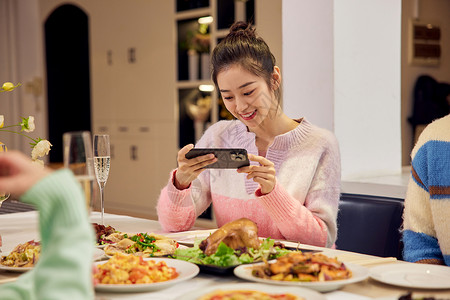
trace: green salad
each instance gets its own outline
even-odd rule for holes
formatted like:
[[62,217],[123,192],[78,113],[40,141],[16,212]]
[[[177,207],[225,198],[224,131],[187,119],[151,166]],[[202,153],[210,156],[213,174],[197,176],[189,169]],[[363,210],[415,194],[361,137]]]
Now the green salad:
[[263,240],[259,249],[247,248],[246,247],[234,250],[226,245],[225,243],[221,242],[218,247],[216,253],[209,256],[203,253],[199,246],[201,240],[195,241],[193,248],[178,248],[172,256],[174,258],[191,262],[197,264],[211,265],[223,267],[228,267],[237,265],[250,263],[266,260],[274,259],[293,251],[274,246],[274,240],[268,238]]

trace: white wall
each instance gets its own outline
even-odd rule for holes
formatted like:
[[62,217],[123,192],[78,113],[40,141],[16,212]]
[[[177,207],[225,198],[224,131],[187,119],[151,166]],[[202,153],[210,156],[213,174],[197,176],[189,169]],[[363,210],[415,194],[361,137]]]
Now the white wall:
[[401,0],[362,1],[358,0],[337,0],[331,5],[330,1],[307,1],[283,0],[283,29],[284,109],[291,116],[305,116],[318,125],[334,131],[340,143],[342,162],[342,175],[344,180],[361,177],[401,173],[400,87],[401,19]]
[[289,117],[296,118],[305,116],[312,122],[330,130],[334,129],[333,109],[334,105],[333,74],[333,4],[328,0],[311,0],[307,1],[283,0],[282,10],[283,52],[282,78],[283,86],[283,105],[284,111]]

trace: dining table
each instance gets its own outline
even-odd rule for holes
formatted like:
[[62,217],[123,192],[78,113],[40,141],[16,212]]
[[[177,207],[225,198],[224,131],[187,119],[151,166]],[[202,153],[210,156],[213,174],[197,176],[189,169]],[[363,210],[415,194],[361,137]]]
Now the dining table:
[[[371,272],[385,266],[387,270],[407,270],[418,265],[399,260],[392,257],[380,257],[331,248],[327,248],[297,243],[290,241],[283,241],[288,244],[293,244],[304,251],[316,251],[331,257],[335,257],[346,264],[360,266],[368,270],[368,276],[360,281],[346,284],[334,290],[320,293],[322,299],[333,300],[360,300],[375,299],[392,300],[397,299],[401,296],[411,292],[414,298],[427,297],[434,297],[438,299],[450,299],[450,286],[425,288],[407,287],[375,279]],[[225,284],[234,284],[250,282],[232,274],[220,274],[208,273],[200,271],[196,276],[187,280],[181,281],[174,285],[152,291],[134,292],[107,292],[95,290],[95,299],[99,300],[116,299],[154,299],[161,300],[184,299],[185,295],[213,287],[219,287]],[[198,227],[191,228],[191,230],[182,232],[165,232],[157,220],[153,220],[123,215],[106,213],[104,217],[104,223],[122,232],[137,233],[154,233],[164,235],[183,243],[206,237],[215,230]],[[28,211],[0,215],[0,234],[3,242],[0,255],[13,250],[16,245],[32,240],[38,241],[40,237],[38,227],[38,211]],[[0,284],[6,284],[14,280],[23,273],[0,270]],[[101,218],[99,212],[94,211],[90,215],[91,223],[100,223]],[[98,252],[97,248],[93,260],[101,261],[107,257]],[[271,285],[281,293],[286,286],[282,285]],[[448,281],[450,285],[450,275]]]

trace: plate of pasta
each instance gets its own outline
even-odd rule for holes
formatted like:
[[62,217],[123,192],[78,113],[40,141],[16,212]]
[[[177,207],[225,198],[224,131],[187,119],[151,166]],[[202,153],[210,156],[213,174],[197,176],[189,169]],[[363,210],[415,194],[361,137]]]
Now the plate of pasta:
[[96,267],[93,276],[95,289],[100,292],[135,292],[152,291],[162,289],[192,278],[199,274],[199,269],[197,265],[184,261],[167,258],[147,258],[139,257],[129,254],[117,253],[107,261],[95,263]]
[[306,253],[294,252],[272,261],[252,264],[253,265],[241,265],[234,269],[234,273],[236,276],[246,280],[263,283],[294,286],[308,288],[321,292],[326,292],[336,290],[344,285],[365,280],[369,275],[369,270],[361,266],[349,263],[344,263],[320,253]]

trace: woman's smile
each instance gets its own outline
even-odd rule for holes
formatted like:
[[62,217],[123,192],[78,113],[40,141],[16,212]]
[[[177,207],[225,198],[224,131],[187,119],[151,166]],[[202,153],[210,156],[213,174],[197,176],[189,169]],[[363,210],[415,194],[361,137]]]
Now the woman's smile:
[[239,114],[242,119],[247,120],[252,120],[256,115],[257,110],[254,110],[254,111],[244,114]]

